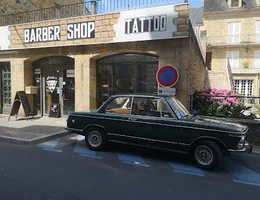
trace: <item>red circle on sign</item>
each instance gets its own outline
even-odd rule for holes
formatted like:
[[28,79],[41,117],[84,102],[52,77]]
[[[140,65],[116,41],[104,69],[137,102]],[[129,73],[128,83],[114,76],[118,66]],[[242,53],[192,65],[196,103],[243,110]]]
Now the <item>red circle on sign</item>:
[[[171,65],[167,65],[162,67],[157,71],[156,76],[157,81],[161,86],[166,87],[171,87],[175,85],[178,81],[179,77],[179,74],[177,69]],[[164,82],[161,77],[162,74],[167,77],[170,82],[168,83]],[[169,73],[169,69],[172,73],[173,71],[174,76],[172,79],[165,71],[167,70]]]

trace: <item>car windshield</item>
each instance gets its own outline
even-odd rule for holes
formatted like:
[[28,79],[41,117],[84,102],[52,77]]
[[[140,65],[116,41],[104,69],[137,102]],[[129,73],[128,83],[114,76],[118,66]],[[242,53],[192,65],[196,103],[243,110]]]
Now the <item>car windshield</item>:
[[190,116],[191,114],[189,112],[182,103],[178,100],[174,98],[167,98],[167,100],[172,109],[175,113],[179,119]]

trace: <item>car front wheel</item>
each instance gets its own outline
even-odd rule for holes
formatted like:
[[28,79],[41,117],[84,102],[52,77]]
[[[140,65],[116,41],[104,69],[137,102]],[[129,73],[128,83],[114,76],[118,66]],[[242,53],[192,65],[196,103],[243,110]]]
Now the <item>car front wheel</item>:
[[107,139],[105,134],[103,130],[101,128],[95,127],[90,127],[86,132],[85,138],[85,142],[88,147],[93,150],[100,150],[104,149],[107,143]]
[[193,154],[193,158],[197,166],[203,169],[211,169],[218,165],[222,157],[222,155],[221,151],[219,147],[216,143],[210,141],[204,140],[206,141],[201,141],[194,149]]

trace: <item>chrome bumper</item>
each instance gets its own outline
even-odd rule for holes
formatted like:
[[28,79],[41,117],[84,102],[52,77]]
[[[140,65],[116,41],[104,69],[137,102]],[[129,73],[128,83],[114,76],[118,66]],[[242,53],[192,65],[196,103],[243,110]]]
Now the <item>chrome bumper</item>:
[[247,142],[245,142],[243,147],[239,149],[228,149],[229,152],[244,152],[251,153],[252,151],[252,146]]

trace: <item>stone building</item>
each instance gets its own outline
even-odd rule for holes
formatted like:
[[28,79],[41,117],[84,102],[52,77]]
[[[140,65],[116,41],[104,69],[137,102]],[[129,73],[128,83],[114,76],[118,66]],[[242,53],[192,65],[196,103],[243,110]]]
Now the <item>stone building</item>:
[[206,62],[206,66],[208,69],[208,75],[206,87],[211,88],[231,89],[230,78],[229,80],[230,75],[227,69],[228,63],[230,64],[236,92],[245,96],[259,96],[259,84],[260,62],[260,0],[204,0],[204,29],[201,33],[202,40],[206,40],[207,44]]
[[189,4],[183,4],[164,6],[97,15],[90,15],[43,21],[10,25],[0,27],[1,45],[0,56],[1,84],[3,88],[0,93],[0,113],[9,113],[14,98],[17,91],[26,91],[31,106],[35,114],[47,115],[51,105],[56,104],[60,105],[62,115],[66,115],[72,111],[85,111],[97,108],[112,94],[127,93],[131,87],[131,92],[144,93],[156,93],[159,86],[156,80],[156,73],[159,68],[165,65],[173,65],[179,72],[179,79],[176,85],[176,95],[188,108],[189,104],[189,95],[203,87],[205,73],[203,57],[195,35],[189,20]]

